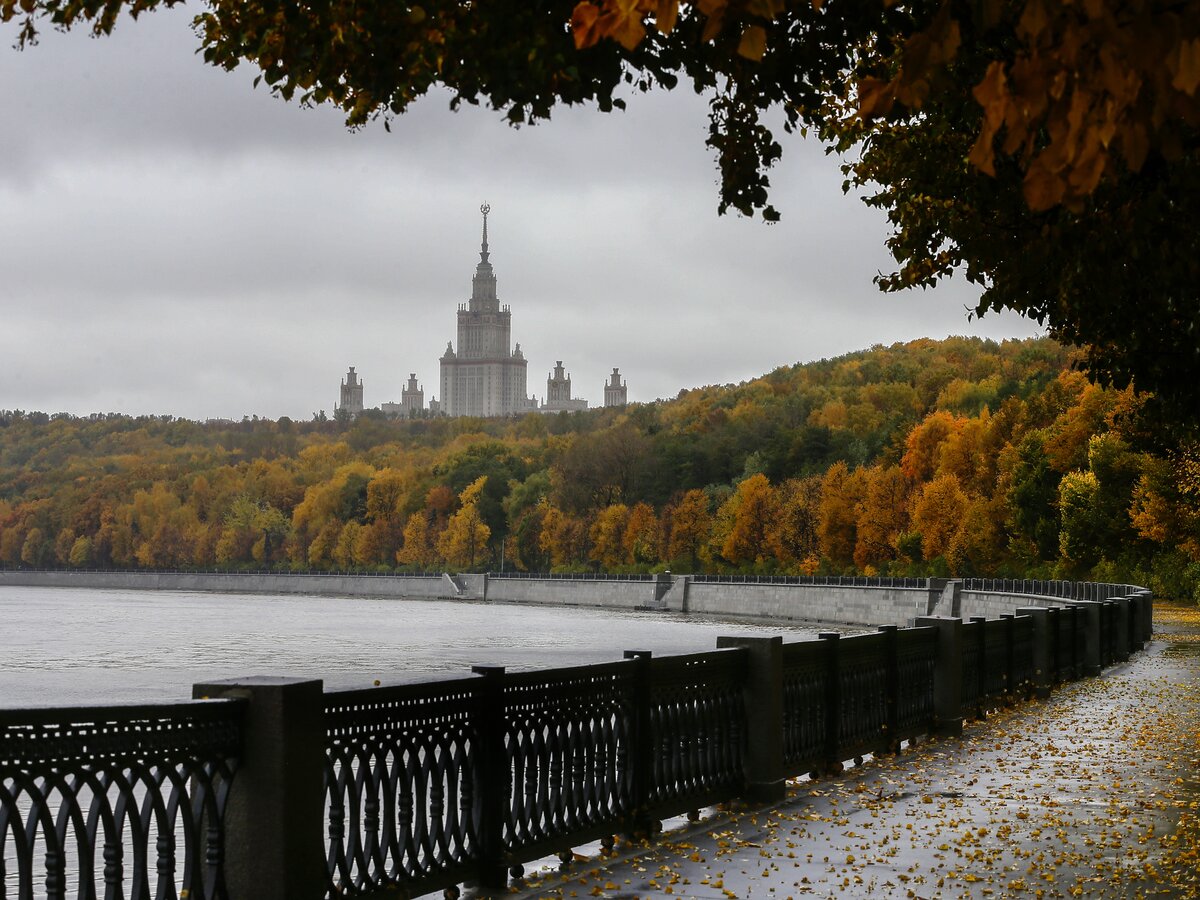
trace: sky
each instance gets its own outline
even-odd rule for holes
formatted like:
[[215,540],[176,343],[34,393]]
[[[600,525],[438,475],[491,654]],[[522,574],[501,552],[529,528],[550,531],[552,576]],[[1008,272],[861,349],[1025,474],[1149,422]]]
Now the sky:
[[330,415],[349,365],[363,378],[366,407],[397,400],[410,372],[424,385],[426,401],[438,394],[438,359],[455,334],[457,306],[468,299],[479,250],[482,202],[490,204],[489,243],[501,301],[512,309],[512,333],[529,361],[528,391],[540,399],[557,359],[572,377],[574,395],[599,406],[608,373],[619,366],[633,402],[672,397],[684,388],[744,381],[783,366],[924,336],[1027,337],[1041,332],[1036,323],[1011,314],[969,319],[978,291],[959,276],[933,290],[883,295],[871,279],[891,269],[885,215],[842,193],[838,163],[815,140],[783,135],[784,157],[772,172],[772,200],[784,216],[779,225],[717,213],[717,171],[706,146],[706,103],[688,90],[631,97],[627,113],[559,109],[550,123],[513,130],[497,112],[471,107],[451,113],[446,95],[429,95],[391,124],[349,132],[335,108],[306,109],[251,87],[256,70],[244,65],[230,74],[203,64],[186,8],[121,21],[111,38],[45,31],[39,46],[18,52],[12,26],[0,28],[0,409],[171,415],[194,419]]

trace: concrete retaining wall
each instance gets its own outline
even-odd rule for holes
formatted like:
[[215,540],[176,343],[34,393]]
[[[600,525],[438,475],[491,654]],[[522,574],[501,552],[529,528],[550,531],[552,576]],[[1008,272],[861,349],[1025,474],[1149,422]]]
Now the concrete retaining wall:
[[433,599],[453,597],[442,577],[382,577],[361,575],[120,572],[24,571],[0,571],[0,585],[78,588],[181,591],[204,591],[228,593],[293,594],[395,598],[400,599]]
[[653,608],[655,599],[655,581],[641,581],[550,579],[521,579],[492,577],[487,580],[486,599],[492,601],[527,604],[582,606],[623,609]]
[[927,615],[931,595],[927,589],[854,586],[823,586],[692,582],[687,587],[686,612],[788,620],[804,620],[855,625],[911,625],[914,617]]
[[981,616],[991,619],[997,618],[1003,614],[1009,614],[1019,607],[1053,607],[1067,605],[1074,602],[1060,598],[1032,595],[969,591],[962,591],[961,596],[961,617]]

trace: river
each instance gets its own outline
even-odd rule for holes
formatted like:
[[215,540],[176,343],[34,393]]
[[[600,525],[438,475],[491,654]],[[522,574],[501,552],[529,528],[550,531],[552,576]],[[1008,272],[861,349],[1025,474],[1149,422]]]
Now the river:
[[625,649],[650,650],[657,654],[713,649],[717,635],[782,635],[788,641],[814,636],[817,629],[797,625],[751,624],[669,613],[523,606],[468,602],[27,587],[0,587],[0,707],[168,701],[190,697],[192,683],[251,675],[276,675],[321,678],[332,689],[467,673],[471,665],[483,663],[520,668],[559,666],[618,659]]

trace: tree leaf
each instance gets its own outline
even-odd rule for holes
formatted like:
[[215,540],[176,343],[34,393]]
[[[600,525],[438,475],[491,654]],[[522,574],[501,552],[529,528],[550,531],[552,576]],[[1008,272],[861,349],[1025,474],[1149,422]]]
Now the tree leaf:
[[738,48],[739,55],[753,61],[760,61],[765,53],[766,45],[766,31],[760,26],[748,26],[742,33]]

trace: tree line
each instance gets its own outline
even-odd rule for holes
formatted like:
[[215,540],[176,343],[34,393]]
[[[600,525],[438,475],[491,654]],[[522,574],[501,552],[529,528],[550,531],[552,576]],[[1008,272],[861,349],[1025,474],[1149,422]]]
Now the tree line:
[[1146,584],[1164,596],[1200,599],[1200,451],[1194,441],[1166,436],[1146,410],[1146,397],[1093,384],[1073,368],[1074,353],[1049,339],[998,342],[953,338],[915,341],[776,370],[750,382],[685,390],[674,399],[616,409],[498,419],[389,420],[371,410],[353,422],[282,419],[203,424],[175,418],[0,412],[0,566],[167,568],[365,568],[378,571],[493,570],[638,572],[660,570],[724,573],[938,575],[1083,578]]

